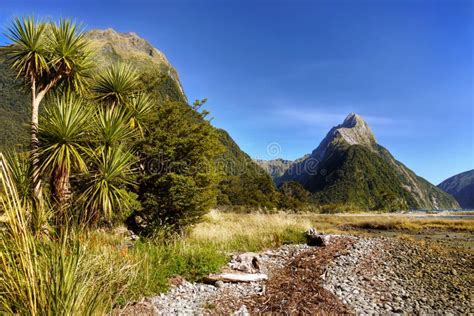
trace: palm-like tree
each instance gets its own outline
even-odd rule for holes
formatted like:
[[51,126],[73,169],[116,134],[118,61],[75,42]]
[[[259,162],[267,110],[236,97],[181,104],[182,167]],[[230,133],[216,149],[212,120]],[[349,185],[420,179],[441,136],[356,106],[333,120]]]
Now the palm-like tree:
[[149,94],[143,93],[138,93],[131,98],[130,102],[128,102],[127,107],[129,114],[129,124],[132,129],[138,129],[142,137],[144,136],[144,132],[146,128],[146,123],[150,120],[150,116],[155,108],[155,103],[152,99]]
[[139,77],[136,71],[131,65],[122,63],[115,63],[98,75],[95,79],[91,88],[94,100],[99,102],[112,111],[120,110],[127,118],[129,126],[133,130],[138,130],[143,138],[146,122],[150,120],[150,116],[155,108],[156,104],[149,94],[139,90]]
[[110,106],[111,108],[115,108],[118,104],[124,106],[138,90],[138,86],[139,78],[138,74],[130,64],[120,63],[115,63],[99,74],[91,88],[93,94],[95,99]]
[[58,204],[61,211],[67,206],[70,196],[70,179],[71,173],[75,170],[84,173],[87,169],[86,158],[90,151],[88,145],[88,141],[90,137],[91,111],[89,106],[84,103],[83,99],[69,93],[57,98],[46,108],[44,118],[40,127],[40,134],[41,146],[39,152],[41,173],[51,175],[51,191],[53,198]]
[[135,161],[135,157],[121,145],[108,148],[100,148],[97,153],[92,155],[91,166],[87,175],[89,179],[84,190],[79,199],[83,208],[83,220],[91,225],[95,225],[101,216],[106,219],[112,219],[113,213],[118,213],[129,207],[129,192],[123,187],[132,184],[130,178],[132,167]]
[[128,124],[129,116],[124,109],[118,108],[113,109],[111,108],[99,108],[95,115],[94,126],[94,134],[99,144],[105,148],[109,148],[127,141],[136,134],[132,128]]
[[46,94],[52,89],[62,84],[68,88],[81,89],[89,76],[88,72],[92,66],[91,59],[91,51],[87,47],[87,42],[84,34],[78,26],[68,20],[62,20],[57,24],[36,21],[32,16],[24,18],[16,18],[7,33],[7,37],[12,43],[2,48],[10,66],[16,73],[17,78],[21,78],[24,84],[31,92],[31,147],[33,154],[32,164],[34,177],[33,182],[35,195],[39,197],[41,187],[40,176],[38,167],[39,163],[36,152],[39,146],[38,135],[38,118],[40,105]]

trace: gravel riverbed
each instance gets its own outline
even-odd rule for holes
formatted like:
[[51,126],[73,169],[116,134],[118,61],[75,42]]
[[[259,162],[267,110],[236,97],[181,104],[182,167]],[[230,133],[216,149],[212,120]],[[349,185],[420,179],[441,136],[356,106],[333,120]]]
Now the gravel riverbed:
[[361,238],[351,237],[356,240],[350,252],[330,263],[324,275],[326,288],[338,296],[340,300],[358,314],[389,314],[393,313],[410,314],[465,314],[474,313],[473,302],[473,288],[474,257],[469,254],[423,246],[415,242],[386,238]]
[[360,314],[474,314],[474,257],[472,253],[438,247],[427,246],[413,241],[393,238],[375,237],[331,236],[329,245],[323,248],[300,245],[285,245],[277,249],[263,251],[260,255],[262,265],[261,270],[269,275],[269,281],[249,283],[224,283],[210,284],[182,282],[167,293],[146,299],[140,312],[132,312],[138,309],[124,310],[124,314],[147,315],[199,315],[230,314],[239,315],[256,314],[264,311],[294,314],[300,305],[308,313],[319,313],[327,311]]

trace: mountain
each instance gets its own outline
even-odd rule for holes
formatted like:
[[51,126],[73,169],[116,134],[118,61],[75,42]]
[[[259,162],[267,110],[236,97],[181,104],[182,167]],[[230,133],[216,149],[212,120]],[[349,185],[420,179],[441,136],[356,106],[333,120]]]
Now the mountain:
[[352,204],[365,209],[380,209],[391,210],[431,208],[457,208],[458,204],[453,197],[434,186],[416,174],[394,158],[388,150],[378,144],[373,133],[368,125],[361,116],[351,112],[346,118],[343,123],[332,128],[317,148],[307,157],[291,165],[281,177],[277,178],[277,183],[296,181],[302,184],[304,188],[313,193],[313,197],[316,202],[322,204]]
[[438,185],[439,188],[455,197],[458,202],[462,208],[469,209],[474,209],[474,169],[469,171],[464,172],[451,177],[445,180]]
[[281,178],[290,167],[295,164],[307,158],[310,155],[306,155],[294,161],[290,160],[287,160],[279,158],[277,159],[270,160],[254,159],[255,163],[257,164],[271,176],[277,186],[278,186],[282,183]]
[[236,205],[272,208],[276,206],[277,200],[277,192],[271,177],[255,162],[251,159],[249,155],[242,151],[235,142],[225,130],[218,129],[219,139],[224,146],[225,150],[223,154],[217,159],[217,163],[222,167],[225,175],[222,180],[219,186],[220,192],[218,196],[218,204],[223,205]]
[[[106,30],[91,30],[87,34],[91,47],[95,53],[95,62],[99,69],[118,61],[130,63],[139,70],[143,88],[149,91],[157,100],[162,101],[166,100],[188,102],[175,68],[171,64],[163,53],[135,33],[119,33],[112,29]],[[259,207],[264,206],[273,207],[276,189],[270,177],[241,150],[228,133],[223,130],[217,130],[218,138],[224,146],[225,150],[216,163],[227,166],[234,166],[230,168],[225,168],[223,178],[219,188],[220,192],[219,199],[223,204],[238,205],[248,204]],[[17,145],[27,148],[29,140],[29,92],[23,92],[15,82],[14,76],[5,64],[4,59],[0,55],[0,149],[7,148]],[[239,168],[238,173],[235,166]]]
[[294,163],[294,161],[282,159],[266,160],[255,159],[255,163],[258,165],[270,175],[274,180],[282,176],[287,169]]

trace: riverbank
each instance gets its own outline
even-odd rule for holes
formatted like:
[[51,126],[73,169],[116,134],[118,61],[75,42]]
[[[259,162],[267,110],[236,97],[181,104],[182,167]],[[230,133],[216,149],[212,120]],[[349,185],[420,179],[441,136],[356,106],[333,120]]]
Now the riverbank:
[[380,313],[429,314],[435,313],[466,314],[474,312],[474,297],[471,290],[474,286],[474,254],[467,252],[409,240],[380,237],[361,237],[346,235],[332,235],[326,247],[311,247],[304,245],[287,245],[274,249],[262,251],[258,255],[263,269],[269,276],[269,280],[250,283],[228,283],[218,284],[190,283],[182,280],[167,293],[151,297],[140,303],[129,306],[120,312],[129,314],[139,309],[145,314],[156,315],[230,314],[241,315],[268,313],[289,314],[304,312],[311,314],[327,313],[340,314]]
[[[287,266],[290,261],[296,259],[295,254],[300,253],[289,249],[307,250],[303,244],[305,240],[304,233],[309,227],[314,227],[321,233],[342,235],[351,240],[366,240],[367,244],[374,245],[369,240],[375,240],[376,249],[387,249],[391,243],[403,245],[417,245],[418,249],[448,249],[449,258],[439,264],[452,266],[452,260],[459,254],[459,260],[474,253],[474,221],[470,219],[451,219],[417,218],[399,215],[334,215],[277,213],[273,214],[241,214],[213,211],[208,214],[203,222],[195,226],[187,237],[165,245],[158,244],[147,241],[132,242],[127,253],[132,262],[137,262],[142,272],[135,283],[133,297],[140,298],[140,293],[146,294],[148,302],[142,302],[145,306],[154,305],[156,310],[163,309],[171,312],[184,306],[200,310],[218,308],[218,297],[224,297],[228,303],[234,294],[239,299],[248,295],[262,295],[262,284],[241,285],[227,284],[220,288],[199,282],[208,274],[215,272],[227,262],[232,254],[251,251],[264,253],[266,257],[280,260],[279,269]],[[368,258],[384,258],[384,253],[370,256],[370,249],[363,249],[360,254]],[[462,277],[473,278],[472,266],[468,266]],[[398,251],[409,253],[412,246],[399,246]],[[420,311],[438,307],[419,303]],[[406,269],[407,273],[415,275],[418,271],[415,266]],[[357,307],[346,302],[346,307],[354,311]],[[377,311],[385,312],[384,306],[377,305]],[[423,274],[427,278],[439,278],[435,275]],[[370,259],[367,264],[375,264],[376,260]],[[366,302],[372,308],[373,299]],[[334,291],[335,299],[339,300],[337,291]],[[389,303],[391,307],[398,308],[398,305]],[[423,259],[413,259],[413,264]],[[173,306],[175,301],[182,303]],[[396,267],[398,263],[394,262],[392,266]]]

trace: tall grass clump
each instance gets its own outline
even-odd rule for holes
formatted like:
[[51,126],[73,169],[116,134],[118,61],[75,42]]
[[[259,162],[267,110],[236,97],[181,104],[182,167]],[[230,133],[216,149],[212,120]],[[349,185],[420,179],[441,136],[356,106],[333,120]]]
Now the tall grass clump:
[[112,307],[115,301],[128,287],[134,276],[134,267],[124,258],[111,252],[91,252],[87,240],[81,240],[76,228],[69,225],[62,228],[60,233],[55,231],[51,234],[35,234],[30,224],[35,209],[21,203],[15,184],[12,180],[4,155],[0,154],[0,211],[4,216],[4,223],[0,230],[0,314],[41,315],[86,315],[107,313]]

